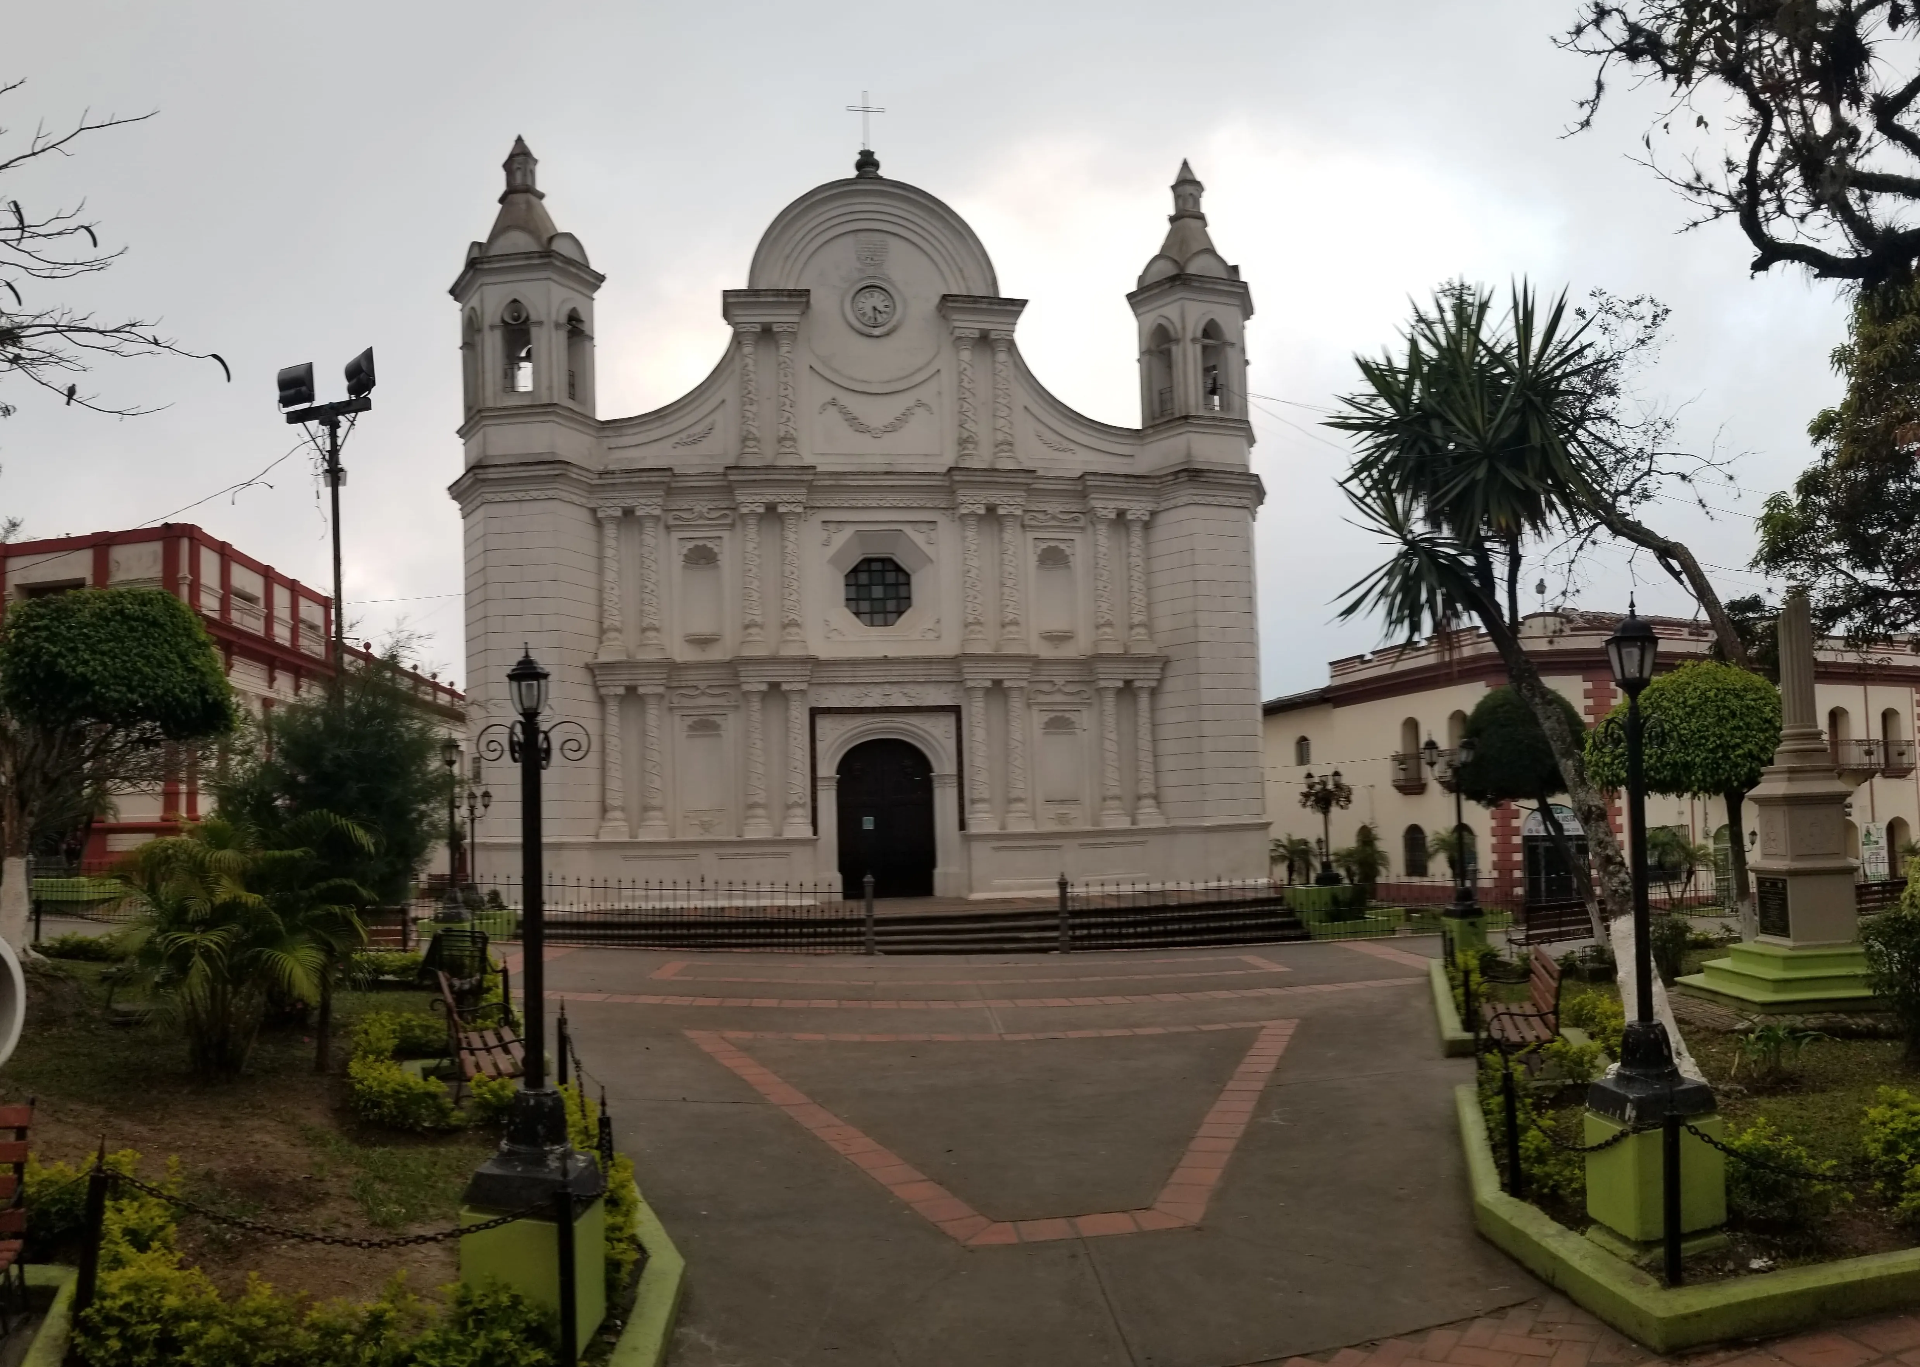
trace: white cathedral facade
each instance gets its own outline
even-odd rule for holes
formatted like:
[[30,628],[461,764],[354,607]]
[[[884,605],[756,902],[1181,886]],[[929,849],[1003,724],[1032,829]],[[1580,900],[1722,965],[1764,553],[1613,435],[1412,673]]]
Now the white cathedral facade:
[[[1199,183],[1183,163],[1169,233],[1128,298],[1138,319],[1142,427],[1114,427],[1072,412],[1029,373],[1015,339],[1024,300],[1002,297],[985,248],[951,208],[860,156],[854,176],[819,185],[782,210],[760,240],[743,287],[721,295],[732,342],[705,382],[666,406],[630,418],[596,414],[594,294],[602,282],[577,237],[557,229],[536,186],[534,156],[517,141],[492,234],[471,246],[453,289],[463,328],[465,470],[450,490],[464,514],[468,694],[474,727],[509,718],[505,674],[526,647],[552,672],[551,717],[580,721],[593,737],[586,762],[555,760],[546,777],[547,868],[574,878],[739,884],[843,883],[850,896],[872,872],[880,895],[990,898],[1048,891],[1056,878],[1190,881],[1267,873],[1251,529],[1262,486],[1250,470],[1243,342],[1250,292],[1209,241]],[[483,877],[518,870],[517,786],[501,768],[477,853]]]

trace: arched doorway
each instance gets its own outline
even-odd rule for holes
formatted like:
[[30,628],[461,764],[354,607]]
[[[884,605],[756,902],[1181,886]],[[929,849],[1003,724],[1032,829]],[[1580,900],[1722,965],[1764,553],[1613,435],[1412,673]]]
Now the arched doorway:
[[936,857],[932,767],[924,752],[908,741],[888,738],[865,741],[848,750],[837,768],[838,862],[846,897],[859,897],[866,873],[874,874],[876,897],[931,896]]

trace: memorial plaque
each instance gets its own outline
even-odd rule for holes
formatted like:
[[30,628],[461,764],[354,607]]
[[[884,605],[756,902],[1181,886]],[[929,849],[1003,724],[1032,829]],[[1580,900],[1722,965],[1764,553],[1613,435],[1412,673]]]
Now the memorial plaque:
[[1754,881],[1759,930],[1761,934],[1787,938],[1791,937],[1788,888],[1787,880],[1779,877],[1757,876]]

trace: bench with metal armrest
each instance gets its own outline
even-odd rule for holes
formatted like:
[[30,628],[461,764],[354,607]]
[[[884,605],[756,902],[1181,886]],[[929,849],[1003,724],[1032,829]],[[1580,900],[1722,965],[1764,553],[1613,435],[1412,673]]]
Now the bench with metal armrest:
[[448,1018],[449,1052],[457,1074],[455,1094],[479,1075],[499,1079],[520,1077],[524,1066],[524,1047],[506,1001],[463,1006],[456,982],[442,969],[435,974],[440,997],[434,1006],[444,1011]]
[[1544,1046],[1559,1034],[1559,1002],[1562,980],[1562,968],[1544,948],[1532,949],[1529,976],[1529,1000],[1523,1003],[1486,1002],[1481,1006],[1486,1032],[1498,1047],[1523,1051]]

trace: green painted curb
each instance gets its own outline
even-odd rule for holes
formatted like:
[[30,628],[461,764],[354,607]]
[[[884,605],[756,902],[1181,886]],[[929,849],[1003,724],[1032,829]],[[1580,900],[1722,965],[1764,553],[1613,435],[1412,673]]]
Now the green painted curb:
[[1474,1086],[1456,1087],[1457,1110],[1478,1232],[1538,1276],[1613,1327],[1661,1355],[1717,1342],[1784,1334],[1827,1321],[1911,1306],[1920,1296],[1920,1248],[1750,1276],[1707,1285],[1666,1289],[1654,1277],[1611,1255],[1527,1203],[1503,1193]]
[[1431,988],[1443,1055],[1447,1057],[1472,1056],[1476,1051],[1476,1041],[1472,1034],[1463,1029],[1443,960],[1436,959],[1431,962],[1429,972]]
[[685,1262],[658,1218],[635,1186],[638,1238],[647,1255],[632,1311],[608,1360],[608,1367],[660,1367],[664,1363],[683,1293]]
[[28,1264],[24,1270],[28,1286],[56,1286],[55,1297],[42,1324],[21,1361],[21,1367],[60,1367],[67,1355],[71,1333],[71,1306],[77,1282],[77,1269],[60,1265]]

